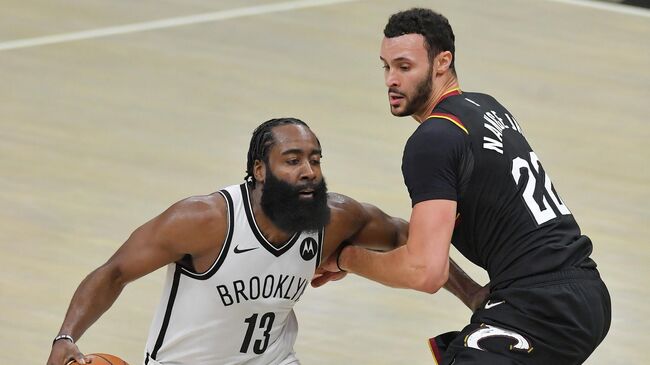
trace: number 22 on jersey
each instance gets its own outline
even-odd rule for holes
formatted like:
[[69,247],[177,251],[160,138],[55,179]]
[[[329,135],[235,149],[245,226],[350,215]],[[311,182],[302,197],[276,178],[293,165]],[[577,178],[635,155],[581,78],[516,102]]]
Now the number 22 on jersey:
[[[528,178],[522,194],[523,199],[527,206],[529,211],[538,225],[542,224],[557,217],[555,210],[564,216],[572,214],[559,197],[553,190],[551,180],[542,167],[538,157],[534,152],[530,152],[530,161],[520,157],[514,158],[512,162],[512,175],[515,182],[518,186],[522,178],[522,170],[526,171]],[[543,183],[543,193],[541,201],[535,200],[534,194],[537,189],[537,185]],[[551,208],[548,197],[556,209]]]

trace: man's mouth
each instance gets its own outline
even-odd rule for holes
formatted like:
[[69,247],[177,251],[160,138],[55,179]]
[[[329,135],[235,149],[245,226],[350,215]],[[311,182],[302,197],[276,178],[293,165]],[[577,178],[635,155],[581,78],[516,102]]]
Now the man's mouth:
[[314,197],[314,190],[312,189],[304,189],[299,191],[299,197],[302,199],[310,199]]
[[399,93],[391,92],[388,93],[389,99],[389,101],[390,105],[394,107],[399,106],[399,105],[402,101],[403,98],[404,100],[404,95]]

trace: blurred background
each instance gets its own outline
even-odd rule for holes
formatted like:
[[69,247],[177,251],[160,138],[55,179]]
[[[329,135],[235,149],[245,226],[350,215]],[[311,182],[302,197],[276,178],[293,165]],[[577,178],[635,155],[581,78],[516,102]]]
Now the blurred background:
[[[394,118],[389,112],[379,53],[383,28],[390,14],[415,6],[430,7],[448,16],[456,35],[456,64],[462,89],[495,95],[517,118],[564,200],[594,244],[594,257],[613,297],[613,320],[609,335],[586,364],[638,364],[647,361],[650,236],[649,108],[650,92],[650,10],[615,2],[490,0],[479,1],[343,0],[274,1],[266,0],[145,0],[139,1],[3,0],[0,18],[0,206],[0,363],[45,363],[74,289],[89,272],[106,261],[135,228],[184,197],[209,193],[243,180],[249,138],[256,125],[272,117],[293,116],[306,120],[319,137],[324,149],[323,167],[330,189],[377,205],[390,214],[409,219],[410,203],[400,172],[402,147],[417,125],[411,118]],[[346,280],[307,291],[295,308],[301,326],[296,349],[303,364],[432,364],[427,338],[465,326],[471,312],[446,291],[433,295],[389,288],[350,275]],[[161,292],[164,269],[128,285],[113,307],[78,341],[81,351],[114,353],[134,364],[141,363],[148,328]],[[454,251],[451,255],[482,284],[488,277]]]

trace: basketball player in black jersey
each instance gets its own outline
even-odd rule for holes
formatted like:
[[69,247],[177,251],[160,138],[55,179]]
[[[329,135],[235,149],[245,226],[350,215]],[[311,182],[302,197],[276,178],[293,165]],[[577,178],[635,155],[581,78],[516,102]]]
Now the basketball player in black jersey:
[[[402,171],[413,206],[407,244],[388,253],[377,253],[357,247],[345,247],[337,259],[331,258],[323,267],[332,273],[342,269],[394,287],[409,288],[434,293],[447,281],[450,240],[464,256],[487,271],[490,278],[490,294],[483,306],[474,313],[469,324],[459,333],[449,333],[430,340],[431,348],[438,364],[578,364],[584,362],[608,332],[611,316],[609,294],[590,256],[593,247],[590,239],[582,234],[571,212],[560,197],[548,174],[524,137],[520,124],[509,111],[489,95],[460,90],[454,66],[454,34],[446,18],[428,9],[412,9],[392,15],[385,29],[380,52],[391,111],[394,116],[412,116],[420,125],[409,139],[404,149]],[[323,285],[329,274],[325,274],[313,285]]]

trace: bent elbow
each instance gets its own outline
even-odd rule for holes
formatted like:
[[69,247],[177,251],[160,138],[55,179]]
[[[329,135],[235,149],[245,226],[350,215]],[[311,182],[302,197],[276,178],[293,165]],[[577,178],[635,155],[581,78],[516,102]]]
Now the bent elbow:
[[422,284],[418,290],[429,294],[433,294],[437,292],[444,286],[444,282],[442,282],[434,280],[428,280],[428,281]]
[[418,277],[413,288],[420,291],[430,294],[434,294],[443,287],[446,283],[448,279],[448,271],[429,270]]

